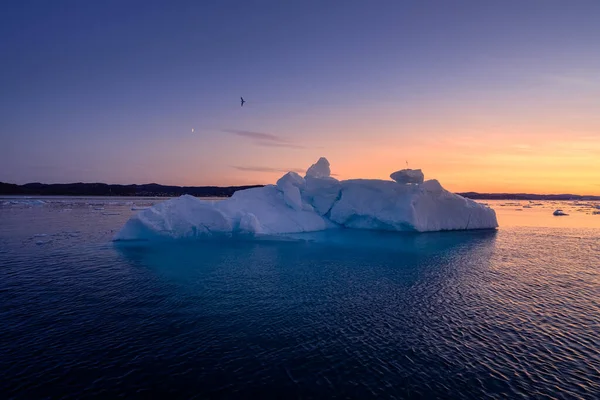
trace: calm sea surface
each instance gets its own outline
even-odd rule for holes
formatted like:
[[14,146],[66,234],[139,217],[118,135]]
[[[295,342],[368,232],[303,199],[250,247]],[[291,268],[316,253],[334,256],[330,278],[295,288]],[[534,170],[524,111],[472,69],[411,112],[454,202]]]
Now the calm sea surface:
[[[488,202],[497,211],[501,227],[496,231],[401,234],[354,231],[324,232],[276,241],[210,241],[147,245],[112,243],[112,236],[136,210],[162,200],[146,198],[0,198],[0,398],[9,398],[250,398],[537,398],[600,399],[600,216],[597,202]],[[551,212],[560,207],[570,216],[554,217]]]

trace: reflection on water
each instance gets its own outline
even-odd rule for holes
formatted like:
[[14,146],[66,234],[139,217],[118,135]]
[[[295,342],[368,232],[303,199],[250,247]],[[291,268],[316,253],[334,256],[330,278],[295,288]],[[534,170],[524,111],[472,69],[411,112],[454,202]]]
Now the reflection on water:
[[[65,213],[65,205],[0,206],[0,371],[0,391],[6,397],[32,398],[139,397],[207,398],[294,397],[331,398],[596,398],[600,390],[600,303],[600,228],[548,227],[539,213],[540,226],[512,226],[505,217],[517,206],[497,206],[501,224],[499,231],[450,232],[422,234],[341,230],[289,236],[282,240],[219,240],[167,243],[111,243],[112,235],[133,212],[131,204],[71,204]],[[573,215],[549,220],[566,225]],[[528,208],[519,214],[539,212]]]
[[[115,248],[123,255],[124,259],[137,265],[142,265],[171,278],[186,280],[191,275],[200,274],[217,269],[236,274],[234,265],[255,270],[261,269],[267,262],[279,265],[283,270],[298,269],[309,271],[315,275],[323,272],[322,265],[330,262],[345,268],[363,268],[363,266],[379,264],[398,271],[405,276],[418,274],[420,268],[427,268],[427,262],[415,262],[422,260],[441,259],[459,254],[468,254],[477,258],[488,257],[494,249],[495,230],[427,234],[379,232],[348,230],[338,230],[329,232],[320,232],[289,235],[284,238],[243,239],[213,239],[197,241],[161,242],[115,242]],[[290,264],[295,262],[300,263],[299,268]]]
[[[541,201],[486,201],[486,203],[496,211],[500,228],[517,227],[545,227],[568,228],[589,228],[600,229],[600,201]],[[569,215],[567,216],[554,216],[553,212],[559,208]]]

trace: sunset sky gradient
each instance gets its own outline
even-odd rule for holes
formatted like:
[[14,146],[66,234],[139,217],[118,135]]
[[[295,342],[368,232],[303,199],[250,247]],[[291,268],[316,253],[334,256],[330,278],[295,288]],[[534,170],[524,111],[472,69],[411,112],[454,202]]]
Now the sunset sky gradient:
[[[453,191],[600,194],[600,2],[539,0],[487,1],[217,1],[31,1],[3,1],[0,20],[0,181],[15,183],[40,182],[156,183],[183,185],[226,185],[272,183],[286,170],[302,171],[321,156],[327,157],[337,178],[385,178],[408,163]],[[241,108],[240,95],[248,102]]]

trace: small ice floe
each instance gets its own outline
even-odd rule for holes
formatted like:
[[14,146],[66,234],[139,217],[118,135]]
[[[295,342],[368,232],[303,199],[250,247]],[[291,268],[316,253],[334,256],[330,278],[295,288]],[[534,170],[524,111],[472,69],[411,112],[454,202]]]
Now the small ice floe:
[[33,235],[34,238],[45,237],[49,235],[44,233],[43,233],[41,234],[37,234]]
[[133,211],[144,210],[150,208],[147,206],[133,206],[135,207],[131,207],[132,212]]
[[532,208],[532,206],[530,205],[524,205],[523,208]]
[[78,237],[80,232],[81,231],[61,231],[63,232],[59,232],[52,235],[55,239],[60,240],[72,237]]
[[556,216],[567,216],[570,215],[564,212],[562,211],[564,210],[558,209],[554,211],[553,215]]
[[24,201],[23,204],[34,206],[42,205],[46,204],[46,202],[42,200],[27,200],[29,201]]
[[94,210],[99,211],[105,210],[104,209],[104,207],[95,207]]
[[79,237],[80,231],[64,231],[62,232],[57,234],[57,235],[61,235],[65,237]]
[[44,205],[47,203],[46,202],[42,200],[30,199],[18,199],[14,200],[10,200],[2,203],[2,205],[6,205],[27,206],[39,206]]
[[103,212],[102,215],[108,215],[106,216],[113,215],[120,215],[120,213],[118,212]]
[[35,242],[37,246],[38,245],[42,245],[47,244],[52,242],[51,238],[50,240],[39,240]]

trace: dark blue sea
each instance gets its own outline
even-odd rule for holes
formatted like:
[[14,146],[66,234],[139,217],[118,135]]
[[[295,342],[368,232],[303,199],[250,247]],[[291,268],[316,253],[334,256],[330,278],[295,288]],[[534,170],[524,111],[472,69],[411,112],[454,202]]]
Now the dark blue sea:
[[169,243],[114,243],[111,237],[138,208],[152,204],[158,199],[0,199],[0,397],[4,399],[82,398],[349,398],[482,399],[487,398],[600,399],[600,216],[592,213],[594,205],[562,204],[572,215],[553,218],[554,204],[525,205],[495,203],[501,226],[497,231],[450,232],[421,234],[383,233],[347,230],[287,237],[280,240],[216,240]]

